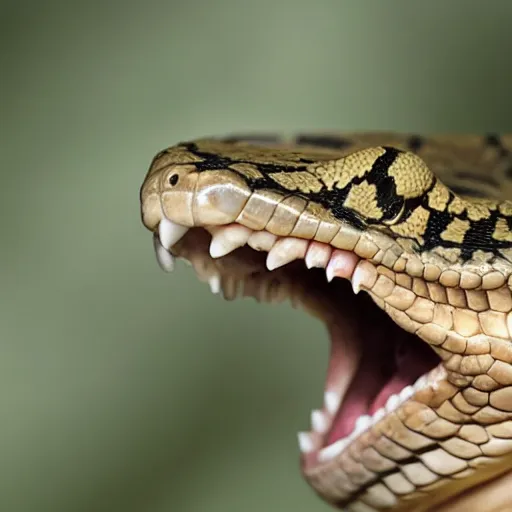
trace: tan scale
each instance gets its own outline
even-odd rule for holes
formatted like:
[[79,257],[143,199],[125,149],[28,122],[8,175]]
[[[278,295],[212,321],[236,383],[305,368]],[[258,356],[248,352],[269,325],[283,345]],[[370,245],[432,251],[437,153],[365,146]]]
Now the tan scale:
[[441,234],[441,238],[446,241],[451,242],[461,243],[464,241],[464,237],[466,233],[470,228],[471,224],[469,220],[462,220],[458,218],[454,218],[454,219],[446,228]]
[[497,222],[492,236],[499,241],[508,241],[508,242],[512,241],[512,234],[506,221],[504,218],[500,218]]
[[374,220],[378,220],[382,218],[382,209],[377,204],[377,190],[376,186],[365,181],[361,182],[363,183],[353,185],[350,190],[343,204],[347,208],[357,213],[366,218]]

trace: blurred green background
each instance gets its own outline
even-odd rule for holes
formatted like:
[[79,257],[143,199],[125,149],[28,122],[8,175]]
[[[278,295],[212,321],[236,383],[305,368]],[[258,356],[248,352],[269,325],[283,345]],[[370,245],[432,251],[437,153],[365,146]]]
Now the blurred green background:
[[434,1],[252,1],[83,2],[33,1],[1,1],[1,192],[0,453],[0,511],[13,512],[295,511],[327,511],[300,477],[296,431],[308,428],[310,410],[321,404],[328,346],[321,324],[288,306],[261,306],[250,300],[228,303],[215,296],[182,264],[171,277],[160,272],[153,258],[151,238],[139,221],[138,189],[153,155],[162,148],[190,138],[243,131],[391,129],[417,131],[497,131],[511,129],[510,2]]

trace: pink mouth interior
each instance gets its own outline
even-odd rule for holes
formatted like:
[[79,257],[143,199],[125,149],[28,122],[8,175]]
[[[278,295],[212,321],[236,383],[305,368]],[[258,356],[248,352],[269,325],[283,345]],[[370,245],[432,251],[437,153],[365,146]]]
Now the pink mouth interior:
[[400,328],[389,316],[376,305],[367,293],[362,292],[355,296],[348,279],[336,278],[331,282],[327,282],[324,269],[307,269],[302,261],[295,261],[269,272],[265,265],[266,253],[255,251],[246,246],[240,248],[212,262],[207,253],[211,236],[204,230],[192,228],[179,243],[180,250],[186,250],[193,259],[200,257],[204,267],[214,264],[217,272],[246,281],[245,296],[257,296],[258,282],[283,283],[302,291],[301,296],[307,309],[326,323],[331,338],[331,351],[326,379],[326,390],[347,390],[341,393],[342,401],[334,415],[328,431],[323,437],[322,446],[327,446],[352,433],[357,419],[362,415],[371,415],[385,404],[390,396],[399,392],[438,365],[441,359],[426,342]]
[[326,389],[350,370],[350,366],[355,364],[355,372],[327,434],[324,445],[328,445],[347,436],[353,431],[357,418],[362,415],[371,415],[385,405],[390,396],[399,392],[435,367],[441,361],[428,344],[397,326],[386,314],[376,306],[366,294],[361,294],[356,299],[344,293],[345,303],[340,305],[340,314],[330,327],[331,345],[331,354],[327,377]]

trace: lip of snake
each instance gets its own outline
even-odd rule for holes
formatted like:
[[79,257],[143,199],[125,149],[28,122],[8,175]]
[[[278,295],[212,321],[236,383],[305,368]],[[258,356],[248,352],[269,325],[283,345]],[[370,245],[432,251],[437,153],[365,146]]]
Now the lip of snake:
[[431,510],[507,472],[512,458],[512,203],[508,202],[512,136],[448,136],[424,137],[385,133],[334,135],[309,135],[286,139],[270,137],[207,139],[178,144],[159,153],[153,160],[140,191],[142,223],[151,231],[158,264],[166,271],[172,271],[177,257],[191,263],[198,277],[228,301],[244,296],[275,303],[287,300],[323,321],[332,343],[322,406],[311,413],[311,429],[298,435],[303,475],[319,496],[334,506],[356,512],[383,510]]

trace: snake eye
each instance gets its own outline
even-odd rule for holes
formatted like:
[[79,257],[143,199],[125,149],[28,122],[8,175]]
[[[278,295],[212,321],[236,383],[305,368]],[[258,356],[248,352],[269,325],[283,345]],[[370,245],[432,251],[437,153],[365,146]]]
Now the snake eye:
[[179,177],[178,174],[174,174],[169,177],[169,183],[171,186],[175,186],[178,182],[179,181]]

